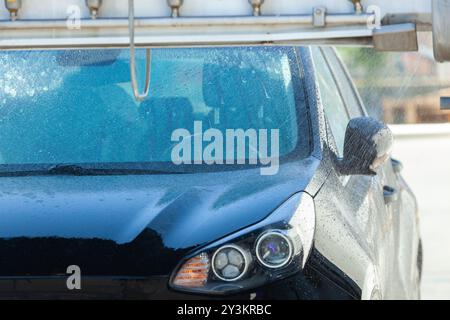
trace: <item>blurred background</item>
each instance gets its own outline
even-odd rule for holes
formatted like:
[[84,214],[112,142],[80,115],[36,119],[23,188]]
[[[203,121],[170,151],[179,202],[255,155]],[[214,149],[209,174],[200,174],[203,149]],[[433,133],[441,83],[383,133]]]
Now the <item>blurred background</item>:
[[424,270],[422,284],[422,299],[450,299],[450,111],[440,111],[440,96],[450,97],[450,63],[439,64],[434,61],[431,35],[419,34],[420,51],[413,53],[378,53],[369,48],[339,48],[338,51],[348,68],[352,76],[370,115],[388,123],[395,135],[393,156],[404,164],[403,175],[417,196],[421,218],[421,230],[424,248]]

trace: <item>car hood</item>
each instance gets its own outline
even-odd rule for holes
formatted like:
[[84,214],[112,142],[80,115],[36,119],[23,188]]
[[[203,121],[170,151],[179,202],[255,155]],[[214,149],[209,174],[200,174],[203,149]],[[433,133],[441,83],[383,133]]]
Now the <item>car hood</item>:
[[0,238],[33,237],[93,238],[112,240],[120,244],[132,241],[147,227],[160,234],[166,246],[174,248],[184,248],[214,240],[264,219],[269,214],[293,193],[303,190],[310,180],[318,161],[307,159],[300,162],[284,164],[276,176],[261,176],[258,170],[244,170],[213,173],[165,175],[91,176],[57,176],[7,177],[0,178]]
[[[77,252],[83,241],[90,240],[102,243],[102,250],[116,252],[118,248],[133,247],[139,239],[143,243],[158,243],[157,247],[179,252],[184,252],[220,238],[262,220],[294,193],[305,189],[317,168],[319,161],[312,157],[303,160],[282,165],[278,174],[273,176],[261,176],[259,169],[194,174],[107,176],[54,176],[0,177],[0,247],[23,247],[25,251],[29,245],[45,248],[45,252],[57,250],[63,251],[63,247],[72,246],[75,239],[78,247],[72,249]],[[92,242],[84,249],[92,254]],[[5,255],[18,254],[12,248]],[[59,239],[58,244],[52,239]]]

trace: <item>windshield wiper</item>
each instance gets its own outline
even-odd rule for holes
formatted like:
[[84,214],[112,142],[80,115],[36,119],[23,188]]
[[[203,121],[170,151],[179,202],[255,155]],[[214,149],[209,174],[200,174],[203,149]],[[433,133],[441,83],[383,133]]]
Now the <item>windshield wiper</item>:
[[94,175],[100,173],[98,172],[94,172],[97,170],[81,167],[83,166],[68,164],[62,164],[60,165],[56,165],[50,168],[46,173],[50,175],[72,175],[77,176]]
[[87,168],[80,165],[72,164],[59,164],[46,169],[34,170],[14,171],[10,171],[0,172],[0,176],[28,176],[51,175],[62,175],[79,176],[124,175],[141,175],[174,174],[184,174],[184,172],[179,172],[156,170],[151,169],[129,168]]
[[53,175],[72,175],[77,176],[100,175],[142,175],[149,174],[147,175],[164,174],[183,174],[183,172],[172,172],[156,170],[147,169],[127,168],[86,168],[82,166],[78,165],[68,164],[61,164],[50,168],[46,174]]

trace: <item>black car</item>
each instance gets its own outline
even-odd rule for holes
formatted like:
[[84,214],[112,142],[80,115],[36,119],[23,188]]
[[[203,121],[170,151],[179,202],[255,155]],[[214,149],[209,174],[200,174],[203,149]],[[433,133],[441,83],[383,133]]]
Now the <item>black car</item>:
[[[136,103],[129,85],[129,53],[125,50],[12,51],[0,53],[0,280],[0,298],[137,298],[160,299],[196,298],[243,299],[373,299],[418,298],[422,258],[415,197],[400,175],[401,163],[389,157],[393,138],[387,126],[369,117],[343,65],[332,48],[310,47],[234,47],[212,48],[153,49],[151,91],[148,99]],[[138,52],[138,68],[144,69],[144,52]]]

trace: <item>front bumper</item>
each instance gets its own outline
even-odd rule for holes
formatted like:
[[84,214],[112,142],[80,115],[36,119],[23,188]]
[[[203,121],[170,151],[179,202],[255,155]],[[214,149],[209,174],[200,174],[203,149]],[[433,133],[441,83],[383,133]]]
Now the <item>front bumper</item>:
[[288,278],[249,291],[227,296],[214,296],[189,294],[177,292],[168,287],[169,276],[133,277],[82,277],[81,282],[81,289],[69,290],[67,284],[68,276],[42,277],[0,277],[0,299],[143,299],[166,300],[225,300],[229,299],[236,300],[309,300],[317,299],[321,300],[330,299],[360,299],[361,291],[349,278],[316,252],[314,252],[304,270]]

